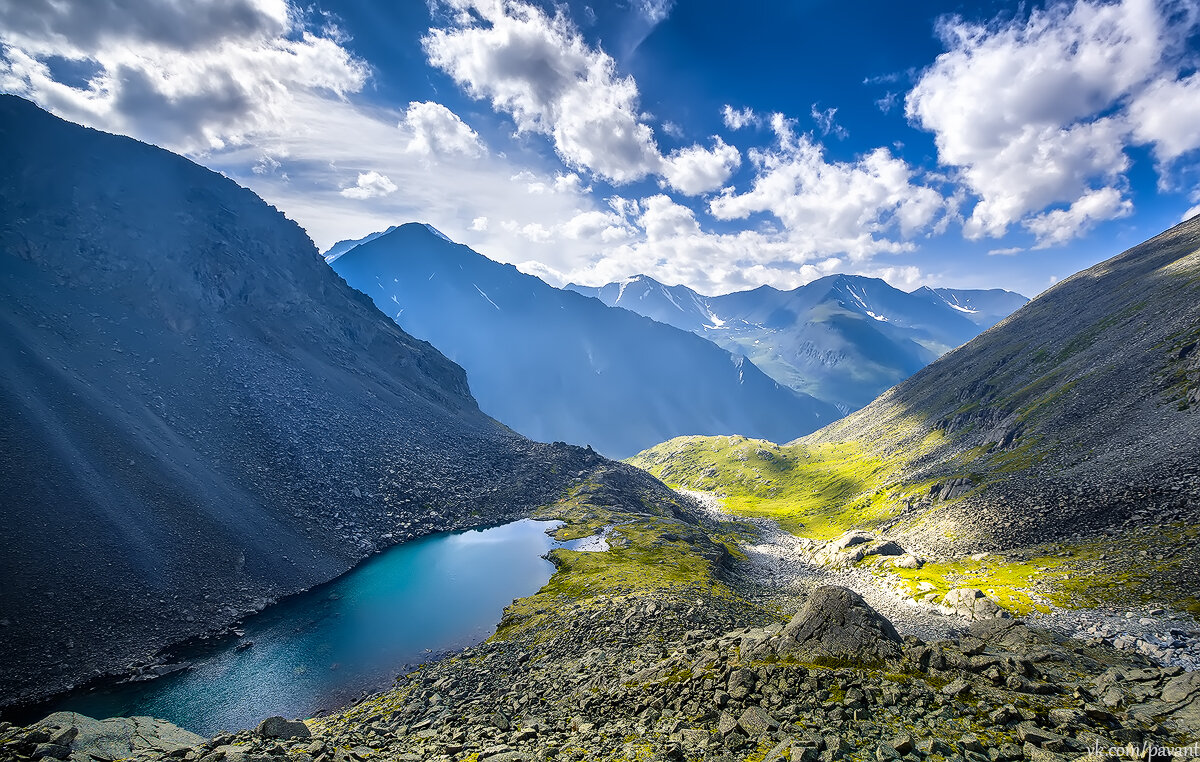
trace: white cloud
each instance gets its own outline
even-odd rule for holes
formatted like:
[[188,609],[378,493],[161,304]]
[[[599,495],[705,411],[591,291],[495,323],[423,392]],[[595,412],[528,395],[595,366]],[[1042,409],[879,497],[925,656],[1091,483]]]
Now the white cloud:
[[674,5],[675,0],[637,0],[637,8],[647,20],[653,24],[658,24],[665,20],[669,15]]
[[1025,226],[1038,237],[1034,249],[1041,249],[1066,243],[1082,234],[1099,222],[1127,216],[1133,212],[1132,202],[1123,198],[1121,193],[1113,188],[1103,188],[1088,193],[1078,199],[1066,209],[1053,210],[1034,217],[1026,222]]
[[342,196],[353,199],[366,199],[390,195],[399,188],[386,176],[374,171],[358,174],[356,184],[340,191]]
[[900,98],[900,94],[895,92],[889,91],[882,97],[875,101],[875,105],[885,114],[889,113],[897,104]]
[[431,102],[411,102],[400,126],[408,130],[411,136],[407,146],[407,151],[424,156],[446,156],[455,154],[471,157],[482,155],[484,149],[477,133],[462,121],[460,117],[442,104]]
[[510,177],[511,181],[525,184],[526,191],[531,194],[539,195],[548,194],[583,194],[591,191],[590,186],[585,188],[579,175],[573,172],[563,173],[555,173],[553,179],[546,177],[540,176],[528,170],[523,170]]
[[1200,205],[1196,205],[1187,210],[1180,219],[1180,222],[1185,222],[1200,214]]
[[[958,170],[958,178],[979,199],[963,226],[966,237],[1001,236],[1019,220],[1040,233],[1039,241],[1063,241],[1068,230],[1078,235],[1107,215],[1123,216],[1129,206],[1118,198],[1130,162],[1124,148],[1131,142],[1153,142],[1159,158],[1171,158],[1200,139],[1158,107],[1166,101],[1181,103],[1180,116],[1186,117],[1196,101],[1186,102],[1193,83],[1173,83],[1180,67],[1179,53],[1197,18],[1197,12],[1178,0],[1120,0],[1116,2],[1077,0],[1031,11],[1029,18],[1001,19],[985,26],[954,18],[942,20],[939,30],[948,49],[923,73],[905,101],[908,118],[935,135],[939,161]],[[1048,205],[1071,204],[1070,210],[1040,214]]]
[[485,216],[474,217],[471,223],[469,229],[478,232],[487,231],[489,227],[489,219]]
[[815,103],[811,106],[811,115],[813,119],[817,124],[823,135],[828,135],[832,134],[839,139],[846,139],[849,135],[848,131],[842,126],[836,123],[835,119],[837,108],[832,107],[821,111]]
[[748,107],[738,110],[727,104],[723,107],[722,114],[724,123],[729,129],[738,130],[752,126],[759,126],[761,123],[761,119],[752,109]]
[[[313,92],[337,98],[362,89],[370,70],[343,48],[334,30],[312,30],[303,20],[303,13],[285,0],[102,0],[86,3],[64,3],[45,0],[0,3],[0,89],[26,96],[61,116],[93,126],[130,135],[180,151],[205,151],[248,142],[252,137],[277,134],[284,123],[280,119],[296,96]],[[59,57],[93,70],[86,83],[67,83],[56,79],[49,62]]]
[[[566,227],[574,227],[581,244],[589,240],[603,253],[582,265],[579,260],[543,270],[521,268],[558,283],[570,281],[597,285],[618,280],[635,273],[645,273],[665,283],[684,283],[703,293],[716,294],[751,288],[767,283],[780,288],[793,288],[833,272],[851,272],[885,278],[898,285],[915,287],[923,277],[916,266],[903,264],[879,266],[868,262],[853,263],[839,257],[801,251],[784,231],[747,231],[720,233],[704,230],[692,209],[676,202],[663,193],[638,200],[610,196],[610,212],[594,212],[581,215]],[[614,236],[612,243],[600,240],[606,233]]]
[[256,174],[263,175],[268,174],[272,174],[279,171],[282,165],[280,161],[276,158],[267,154],[263,154],[257,163],[252,167],[252,171]]
[[459,10],[457,27],[433,30],[422,40],[431,64],[446,72],[473,97],[489,100],[495,110],[511,115],[520,131],[549,135],[559,156],[569,165],[617,183],[637,180],[658,171],[662,160],[650,128],[640,120],[637,87],[632,78],[618,75],[615,62],[607,53],[589,46],[562,13],[552,18],[534,6],[520,2],[494,2],[455,0],[451,3]]
[[751,189],[743,193],[727,192],[712,200],[709,208],[714,217],[725,220],[742,219],[756,212],[770,212],[782,222],[792,243],[805,253],[826,255],[844,252],[859,261],[879,252],[902,251],[912,247],[903,241],[930,228],[947,205],[938,191],[915,182],[915,173],[905,162],[880,147],[853,162],[826,162],[823,149],[806,134],[796,135],[791,122],[778,113],[770,120],[778,138],[777,148],[751,151],[750,156],[758,171]]
[[577,214],[561,226],[562,233],[567,238],[574,240],[595,240],[603,244],[625,242],[636,237],[636,232],[622,215],[612,212],[593,210]]
[[992,256],[1011,256],[1026,251],[1023,247],[1016,246],[1014,247],[1009,247],[992,249],[987,252],[987,255]]
[[741,163],[741,156],[736,148],[727,144],[719,136],[713,136],[714,144],[710,150],[697,145],[675,151],[664,161],[663,174],[670,186],[687,195],[695,195],[717,189],[725,183]]
[[508,232],[532,243],[547,243],[554,239],[554,232],[541,223],[530,223],[522,224],[515,220],[509,220],[501,223],[501,227]]
[[1184,79],[1164,79],[1151,84],[1134,99],[1129,110],[1135,139],[1139,142],[1153,144],[1154,155],[1161,161],[1170,161],[1200,146],[1200,71]]

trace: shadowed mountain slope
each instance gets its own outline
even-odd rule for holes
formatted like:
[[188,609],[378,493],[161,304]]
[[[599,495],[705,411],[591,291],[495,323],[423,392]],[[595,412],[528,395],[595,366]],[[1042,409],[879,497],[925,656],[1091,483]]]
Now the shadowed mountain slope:
[[610,456],[628,456],[658,441],[683,434],[745,434],[788,439],[812,431],[837,417],[835,408],[775,383],[750,362],[692,334],[548,285],[510,265],[495,263],[467,247],[449,241],[426,225],[411,223],[349,250],[330,263],[349,283],[366,293],[407,332],[427,340],[465,368],[482,410],[531,438],[589,444]]
[[[13,96],[0,96],[0,376],[0,653],[0,705],[61,690],[90,676],[147,663],[162,646],[227,625],[270,600],[331,579],[380,547],[432,531],[498,522],[558,498],[563,490],[603,462],[580,448],[540,445],[523,439],[478,411],[461,367],[407,334],[328,269],[302,230],[248,190],[215,173],[153,146],[68,124]],[[622,465],[631,482],[650,492],[664,488]]]

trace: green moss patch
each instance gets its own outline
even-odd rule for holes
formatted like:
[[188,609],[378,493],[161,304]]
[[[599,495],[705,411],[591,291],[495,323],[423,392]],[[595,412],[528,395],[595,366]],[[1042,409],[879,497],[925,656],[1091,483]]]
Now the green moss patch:
[[[827,444],[799,441],[786,445],[734,436],[730,437],[680,437],[643,452],[628,462],[652,473],[671,486],[712,492],[722,496],[725,508],[736,515],[773,519],[792,534],[825,541],[853,528],[870,528],[895,518],[906,509],[910,500],[928,489],[932,482],[901,484],[894,478],[905,461],[874,454],[856,443]],[[909,454],[914,457],[941,443],[943,434],[936,430]]]

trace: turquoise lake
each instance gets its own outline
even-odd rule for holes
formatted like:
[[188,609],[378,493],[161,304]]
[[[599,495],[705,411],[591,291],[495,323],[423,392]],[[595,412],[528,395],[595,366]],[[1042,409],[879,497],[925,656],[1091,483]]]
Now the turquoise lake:
[[551,576],[555,567],[543,557],[551,548],[578,545],[554,541],[545,531],[559,524],[526,519],[498,527],[431,536],[390,548],[329,583],[283,601],[246,620],[243,638],[230,638],[205,651],[185,655],[194,668],[148,682],[120,685],[67,696],[52,709],[76,711],[94,717],[148,715],[162,718],[208,737],[222,730],[250,729],[266,716],[306,717],[351,703],[365,691],[373,692],[389,687],[397,674],[435,654],[467,647],[489,638],[511,600],[535,593]]

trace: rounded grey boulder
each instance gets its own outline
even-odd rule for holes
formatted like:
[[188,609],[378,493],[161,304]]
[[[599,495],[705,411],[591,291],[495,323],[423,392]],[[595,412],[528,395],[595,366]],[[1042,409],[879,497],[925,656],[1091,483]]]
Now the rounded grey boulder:
[[816,662],[835,660],[868,663],[876,663],[901,656],[900,637],[892,624],[868,605],[860,595],[848,589],[835,586],[820,586],[812,592],[802,610],[796,614],[780,634],[777,650],[780,655],[789,655]]
[[311,738],[311,732],[302,720],[289,720],[280,716],[273,716],[265,719],[258,726],[256,731],[259,736],[266,738],[288,739],[295,738]]

